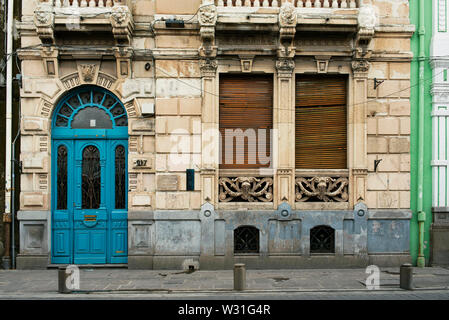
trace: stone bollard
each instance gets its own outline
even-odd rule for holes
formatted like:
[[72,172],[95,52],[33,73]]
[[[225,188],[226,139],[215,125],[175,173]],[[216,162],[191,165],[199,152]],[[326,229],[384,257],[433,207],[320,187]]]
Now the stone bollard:
[[58,292],[61,293],[71,293],[72,291],[71,287],[68,287],[70,286],[70,282],[69,278],[71,277],[71,273],[67,273],[67,268],[65,267],[59,267],[58,272]]
[[234,267],[234,290],[236,290],[241,291],[246,289],[246,271],[245,264],[235,264]]
[[400,288],[406,290],[413,290],[413,268],[411,264],[407,263],[400,266]]

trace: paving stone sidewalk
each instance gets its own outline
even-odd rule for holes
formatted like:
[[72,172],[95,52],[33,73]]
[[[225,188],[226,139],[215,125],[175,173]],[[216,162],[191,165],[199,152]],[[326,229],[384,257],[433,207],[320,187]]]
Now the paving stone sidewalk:
[[[233,270],[205,271],[200,270],[190,273],[180,271],[158,270],[98,269],[89,269],[81,268],[80,273],[80,293],[95,293],[146,292],[151,293],[164,292],[224,292],[233,290]],[[366,291],[365,283],[368,276],[364,269],[325,269],[318,270],[302,269],[300,270],[247,270],[247,290],[254,292],[288,292],[309,291],[313,292],[342,290],[351,291]],[[34,296],[57,293],[58,287],[58,269],[48,270],[0,270],[0,299],[15,295]],[[449,268],[414,268],[414,287],[418,289],[449,290]],[[380,290],[399,290],[399,268],[382,268],[380,276]]]

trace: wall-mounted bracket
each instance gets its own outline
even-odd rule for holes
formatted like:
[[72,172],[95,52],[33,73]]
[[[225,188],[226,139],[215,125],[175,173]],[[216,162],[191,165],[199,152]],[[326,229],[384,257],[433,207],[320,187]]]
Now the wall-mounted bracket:
[[377,80],[377,78],[374,78],[374,90],[375,90],[383,83],[384,83],[385,80]]

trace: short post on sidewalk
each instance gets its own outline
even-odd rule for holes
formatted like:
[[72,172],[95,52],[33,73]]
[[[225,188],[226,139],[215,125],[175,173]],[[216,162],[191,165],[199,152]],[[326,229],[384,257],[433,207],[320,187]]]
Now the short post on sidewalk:
[[236,290],[241,291],[246,289],[246,271],[245,264],[235,264],[234,267],[234,290]]
[[64,265],[64,267],[59,267],[58,270],[58,292],[61,293],[67,294],[68,293],[72,293],[72,290],[70,285],[70,281],[71,273],[66,273],[67,269]]
[[407,263],[400,266],[400,288],[406,290],[413,290],[413,268],[411,264]]

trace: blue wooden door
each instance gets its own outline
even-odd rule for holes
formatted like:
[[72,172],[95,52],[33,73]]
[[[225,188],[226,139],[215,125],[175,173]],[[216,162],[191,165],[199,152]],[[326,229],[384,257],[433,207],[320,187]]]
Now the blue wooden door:
[[52,263],[63,264],[94,264],[127,263],[127,197],[128,193],[127,180],[127,168],[128,140],[126,111],[120,101],[111,93],[103,89],[91,86],[86,86],[71,93],[59,103],[52,124],[52,232],[51,251]]
[[58,175],[56,193],[57,204],[53,216],[53,263],[95,264],[118,263],[127,263],[127,140],[91,140],[63,140],[54,142],[54,146],[59,152],[55,160],[57,171],[64,171],[68,168],[74,168],[62,176]]

